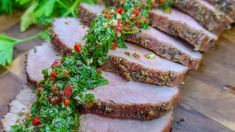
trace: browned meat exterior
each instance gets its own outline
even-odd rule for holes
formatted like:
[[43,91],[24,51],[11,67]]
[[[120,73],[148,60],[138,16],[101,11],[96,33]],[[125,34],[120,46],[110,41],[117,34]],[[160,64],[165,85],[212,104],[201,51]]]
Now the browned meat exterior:
[[[174,38],[158,30],[151,27],[148,27],[150,28],[146,30],[142,30],[140,33],[127,36],[126,39],[128,41],[139,45],[154,52],[156,54],[162,57],[172,61],[178,62],[190,68],[191,69],[197,69],[199,66],[202,55],[201,53],[194,51],[189,47],[187,47],[185,43]],[[79,11],[80,11],[79,15],[82,22],[82,23],[87,25],[88,26],[90,25],[90,21],[91,21],[98,15],[102,13],[102,10],[104,10],[104,6],[100,5],[91,5],[83,3],[79,5]]]
[[193,45],[195,50],[206,51],[207,51],[212,47],[214,46],[214,41],[217,40],[217,36],[212,33],[208,31],[195,21],[194,19],[187,15],[175,9],[172,9],[172,12],[168,14],[162,11],[163,10],[155,9],[157,10],[152,10],[150,13],[150,18],[152,21],[152,25],[165,32],[169,34],[180,38],[186,41],[190,44]]
[[[118,119],[114,119],[103,117],[97,115],[91,114],[85,114],[81,115],[80,127],[78,131],[81,132],[113,132],[141,132],[145,131],[152,132],[170,132],[172,125],[173,116],[173,112],[169,112],[163,116],[158,119],[155,119],[150,121],[128,120]],[[10,111],[0,120],[1,132],[4,131],[9,132],[11,127],[11,126],[24,120],[27,116],[30,111],[31,106],[32,104],[36,99],[33,90],[27,87],[25,87],[16,97],[16,99],[11,102],[9,106],[10,107]]]
[[[157,86],[138,82],[129,81],[125,80],[117,75],[113,74],[114,73],[103,72],[103,77],[109,80],[109,85],[102,86],[88,92],[91,93],[95,96],[96,100],[94,104],[88,107],[84,112],[99,114],[105,116],[119,118],[126,118],[144,120],[154,119],[163,115],[173,109],[174,106],[178,103],[179,99],[179,92],[178,88],[174,87]],[[42,79],[41,69],[42,71],[45,67],[48,68],[50,67],[46,64],[51,64],[55,58],[56,54],[53,55],[50,50],[54,50],[50,47],[46,44],[35,48],[40,51],[45,51],[43,52],[33,52],[34,50],[29,51],[27,61],[28,65],[26,67],[27,71],[26,71],[29,76],[37,76],[35,82]],[[36,65],[40,65],[37,70],[27,67],[32,67]],[[41,57],[41,61],[37,61],[37,59],[32,59],[35,57]]]
[[204,0],[177,0],[176,4],[175,5],[177,8],[193,17],[196,20],[203,26],[212,32],[219,35],[220,34],[228,27],[229,27],[232,22],[232,19],[230,18],[222,12],[218,10],[212,5],[206,1]]
[[137,34],[127,36],[126,40],[128,41],[139,45],[154,52],[156,54],[162,57],[172,61],[180,63],[190,68],[191,69],[197,69],[199,66],[200,62],[202,58],[202,54],[199,52],[194,51],[190,48],[192,47],[188,47],[187,44],[182,41],[180,41],[158,30],[151,27],[150,28],[146,30],[141,30],[143,31]]
[[[174,86],[181,84],[188,69],[185,67],[179,64],[166,60],[154,55],[153,52],[147,50],[138,46],[128,43],[127,46],[129,48],[120,48],[116,50],[112,50],[108,53],[109,57],[108,62],[104,66],[104,70],[112,71],[121,75],[125,78],[129,80],[133,80],[150,83],[161,85],[165,85]],[[52,40],[55,45],[68,45],[65,49],[69,49],[73,50],[69,46],[73,45],[76,41],[77,42],[81,41],[76,36],[77,33],[81,39],[85,34],[86,30],[83,26],[78,24],[78,20],[73,18],[62,18],[57,20],[53,23],[52,34]],[[153,56],[152,58],[148,58],[148,56]],[[75,35],[70,35],[74,33]]]
[[156,86],[154,85],[131,81],[127,81],[120,77],[112,73],[104,72],[103,76],[109,80],[109,85],[99,87],[89,92],[95,95],[97,102],[91,108],[87,109],[87,112],[115,118],[120,118],[124,119],[125,118],[133,119],[146,120],[154,119],[160,117],[166,113],[173,109],[174,106],[178,103],[179,99],[179,91],[177,88],[167,87]]
[[80,127],[79,132],[171,132],[172,123],[173,117],[172,112],[171,112],[158,119],[153,120],[149,121],[145,121],[127,120],[113,119],[109,118],[105,118],[100,116],[89,114],[82,115],[81,118]]
[[235,20],[235,1],[233,0],[206,0],[218,9],[222,11],[227,15],[233,19],[234,22]]
[[[209,50],[210,48],[214,46],[215,39],[216,41],[218,37],[214,34],[208,31],[197,22],[191,17],[175,9],[173,9],[171,13],[168,14],[159,9],[155,9],[157,10],[152,10],[150,13],[150,17],[149,17],[152,21],[152,26],[157,28],[170,35],[181,38],[190,44],[193,45],[195,50],[199,50],[204,52]],[[121,1],[119,0],[112,0],[112,2],[105,2],[109,4],[107,5],[112,5],[116,6],[120,5]],[[143,1],[144,5],[145,1]]]
[[28,115],[29,111],[30,113],[30,108],[32,104],[36,99],[35,95],[33,90],[27,86],[24,86],[24,87],[21,91],[20,90],[18,96],[17,94],[15,98],[9,105],[9,109],[10,109],[8,113],[4,115],[5,116],[1,119],[0,120],[0,131],[3,132],[10,132],[11,126],[16,125],[14,124],[20,123],[25,120]]

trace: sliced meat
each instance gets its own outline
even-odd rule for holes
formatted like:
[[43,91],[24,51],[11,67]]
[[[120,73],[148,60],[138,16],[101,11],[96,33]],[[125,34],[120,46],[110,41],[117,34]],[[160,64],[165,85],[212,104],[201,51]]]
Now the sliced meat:
[[[199,50],[204,52],[209,50],[210,48],[214,46],[214,41],[217,40],[217,36],[214,34],[208,31],[203,27],[196,21],[191,17],[175,9],[174,8],[170,14],[164,12],[160,9],[155,9],[157,10],[152,10],[150,13],[150,17],[149,17],[152,21],[152,26],[157,28],[161,30],[170,35],[181,38],[190,44],[193,45],[195,50]],[[119,0],[112,0],[112,2],[107,2],[109,1],[105,0],[105,4],[110,5],[119,6],[121,1]],[[143,1],[144,5],[145,1]]]
[[169,132],[171,131],[172,119],[173,121],[172,113],[169,113],[164,116],[158,119],[153,120],[149,121],[145,121],[125,120],[114,119],[106,118],[95,115],[90,114],[82,115],[81,118],[80,127],[79,132]]
[[193,17],[196,20],[210,31],[214,33],[219,35],[220,34],[228,27],[229,27],[233,20],[226,15],[222,12],[218,10],[212,5],[205,0],[178,0],[175,5],[177,8]]
[[[80,23],[77,19],[67,18],[64,18],[60,19],[56,19],[53,24],[52,27],[52,41],[54,45],[55,45],[65,53],[69,53],[74,48],[74,44],[77,42],[84,44],[85,44],[83,38],[87,32],[88,28]],[[57,35],[61,35],[62,36],[57,36]],[[74,26],[71,26],[72,25]],[[60,39],[57,39],[58,38]]]
[[[152,132],[150,131],[157,132],[170,132],[171,128],[171,124],[173,119],[172,114],[172,112],[170,112],[158,119],[156,119],[149,121],[126,120],[117,119],[113,119],[91,114],[85,114],[81,116],[80,127],[78,131],[81,132],[111,132],[109,131],[116,132],[140,132],[147,131]],[[9,132],[12,125],[19,123],[24,121],[27,115],[30,111],[30,108],[32,104],[36,99],[33,92],[30,88],[26,87],[24,89],[20,91],[16,98],[10,105],[10,112],[5,115],[3,119],[1,119],[1,124],[3,128],[0,130],[4,131]],[[18,102],[16,103],[13,102]]]
[[235,21],[235,1],[233,0],[206,0],[218,9],[222,11],[234,20],[232,21]]
[[80,3],[82,4],[79,4],[78,8],[79,14],[81,21],[84,25],[89,26],[91,24],[92,20],[94,20],[97,15],[101,15],[103,10],[105,9],[105,6],[104,6],[100,4],[92,5],[84,3]]
[[[153,119],[159,117],[173,109],[174,106],[178,103],[179,99],[179,92],[178,88],[173,87],[157,86],[154,85],[131,81],[127,81],[120,77],[112,73],[107,72],[103,72],[104,78],[108,79],[109,83],[108,85],[102,86],[88,92],[94,94],[96,100],[92,107],[90,107],[83,112],[93,113],[105,116],[119,118],[127,118],[145,120]],[[54,56],[48,54],[49,50],[45,50],[47,51],[43,53],[39,52],[35,52],[33,56],[48,56],[41,62],[44,64],[48,64],[53,62],[49,60],[54,59]],[[36,60],[29,60],[30,57],[27,58],[28,67],[29,66],[39,65],[39,62]],[[42,79],[39,70],[43,69],[39,69],[35,72],[27,71],[28,74],[33,74],[37,75],[39,79]],[[39,46],[40,50],[43,50],[49,47],[43,46]],[[28,64],[28,61],[32,62]],[[33,68],[29,70],[34,70]],[[28,55],[29,56],[32,54]],[[30,68],[25,68],[28,69]]]
[[200,52],[194,51],[193,51],[191,47],[187,46],[186,42],[180,41],[158,30],[151,27],[150,28],[146,30],[141,30],[143,31],[137,34],[127,36],[127,41],[137,44],[145,48],[150,50],[156,54],[162,57],[172,61],[180,63],[190,68],[191,69],[197,69],[199,66],[200,62],[202,58],[202,54]]
[[[154,55],[153,53],[145,49],[132,44],[127,43],[127,49],[124,48],[111,51],[107,54],[110,56],[108,61],[104,67],[105,70],[112,71],[121,75],[125,78],[129,80],[133,80],[162,85],[166,85],[173,86],[179,85],[183,80],[186,73],[188,69],[185,67],[179,64],[166,60]],[[74,42],[80,42],[78,35],[81,39],[85,34],[86,30],[81,24],[79,24],[78,20],[74,18],[62,18],[57,20],[53,23],[52,32],[52,40],[55,45],[67,45],[66,49],[72,48],[70,46],[74,44]],[[146,58],[149,56],[153,57],[150,59]]]
[[[156,54],[162,57],[172,61],[178,62],[184,65],[189,67],[191,69],[197,69],[199,66],[200,61],[202,57],[202,54],[198,52],[193,51],[190,47],[187,47],[185,43],[181,41],[177,40],[170,36],[158,30],[151,27],[150,28],[146,30],[142,30],[140,33],[127,36],[126,39],[128,41],[139,45],[154,52]],[[83,3],[79,5],[79,15],[81,20],[84,25],[85,23],[88,27],[89,26],[91,22],[96,16],[101,14],[104,9],[104,6],[100,5],[91,5]]]
[[163,12],[162,10],[156,9],[157,10],[152,10],[150,13],[150,18],[152,21],[152,25],[165,32],[169,34],[180,38],[186,41],[192,45],[193,45],[195,50],[206,51],[207,51],[212,47],[214,46],[214,41],[217,40],[217,36],[214,34],[208,31],[195,21],[194,19],[187,15],[175,9],[172,9],[172,12],[168,14],[168,13]]
[[[37,73],[41,73],[43,69],[45,69],[51,66],[54,60],[60,57],[60,55],[53,49],[53,45],[49,44],[50,43],[46,43],[41,46],[39,46],[35,48],[34,49],[29,51],[27,55],[26,70],[27,77],[29,81],[33,82],[37,82],[38,80],[43,79],[43,75]],[[39,54],[42,56],[37,56],[37,54]],[[37,61],[37,63],[33,63],[36,61]],[[49,56],[51,57],[48,57]],[[48,61],[45,61],[46,60]]]
[[31,90],[28,86],[24,86],[24,90],[23,88],[18,95],[17,95],[15,100],[14,100],[9,104],[10,110],[6,115],[5,114],[2,120],[1,118],[1,122],[3,129],[4,130],[8,132],[10,131],[12,125],[23,122],[27,116],[27,112],[28,114],[30,111],[30,109],[29,109],[36,98],[32,89]]

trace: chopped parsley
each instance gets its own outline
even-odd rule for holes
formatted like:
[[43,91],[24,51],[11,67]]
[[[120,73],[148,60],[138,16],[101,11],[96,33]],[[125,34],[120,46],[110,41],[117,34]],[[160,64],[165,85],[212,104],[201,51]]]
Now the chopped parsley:
[[[107,53],[111,49],[115,50],[115,46],[121,48],[125,47],[125,35],[132,34],[140,32],[142,28],[147,28],[148,24],[148,11],[156,6],[148,0],[146,7],[143,8],[140,0],[125,0],[121,7],[117,8],[113,7],[109,7],[105,10],[103,15],[98,16],[92,23],[85,38],[86,46],[82,46],[78,42],[74,46],[74,51],[68,55],[64,55],[60,60],[55,60],[50,69],[43,70],[44,80],[38,82],[37,89],[37,100],[32,106],[30,114],[26,121],[12,126],[12,132],[33,132],[37,131],[44,132],[70,132],[75,131],[79,128],[80,114],[81,110],[91,106],[95,101],[95,96],[87,91],[102,85],[105,85],[109,82],[101,76],[101,72],[97,68],[103,65],[107,61],[108,57]],[[133,55],[138,59],[138,53]]]

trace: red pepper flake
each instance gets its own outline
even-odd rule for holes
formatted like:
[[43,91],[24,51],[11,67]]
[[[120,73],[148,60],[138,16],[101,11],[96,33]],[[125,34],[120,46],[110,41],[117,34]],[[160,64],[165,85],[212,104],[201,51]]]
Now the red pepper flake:
[[105,10],[104,12],[104,16],[108,19],[110,19],[112,17],[111,14],[110,10]]
[[87,104],[87,108],[89,109],[93,107],[94,103],[93,101],[88,101]]
[[118,24],[117,25],[116,31],[118,32],[122,32],[123,31],[122,22],[120,19],[117,19]]
[[136,22],[137,27],[141,27],[141,20],[139,19],[137,19]]
[[121,0],[121,4],[124,4],[125,2],[125,0]]
[[41,124],[41,120],[39,116],[37,116],[33,118],[32,123],[34,126],[40,125]]
[[116,43],[112,43],[111,51],[112,50],[116,50],[118,46],[118,44]]
[[66,106],[70,106],[69,105],[71,101],[69,99],[62,97],[63,104]]
[[72,91],[73,85],[68,85],[64,90],[64,95],[67,97],[71,97],[72,95]]
[[54,98],[53,96],[50,100],[51,103],[54,104],[58,104],[60,102],[60,98],[56,96]]
[[56,67],[61,65],[61,60],[59,59],[57,59],[53,62],[52,67]]
[[57,73],[54,71],[52,71],[51,74],[51,78],[54,80],[58,79],[57,78]]
[[134,9],[133,12],[134,15],[137,16],[139,15],[139,10],[138,9]]
[[43,91],[43,88],[42,87],[38,87],[37,91],[38,89],[38,94],[41,95]]
[[54,94],[57,90],[57,87],[56,86],[53,86],[52,85],[51,90]]
[[123,8],[119,8],[117,10],[116,8],[116,12],[119,14],[122,14],[123,12]]
[[81,43],[75,43],[74,48],[76,52],[80,53],[81,51]]

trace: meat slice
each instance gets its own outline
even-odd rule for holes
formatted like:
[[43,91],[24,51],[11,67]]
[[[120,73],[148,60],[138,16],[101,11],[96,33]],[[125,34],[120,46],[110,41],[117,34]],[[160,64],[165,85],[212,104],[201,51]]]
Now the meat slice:
[[[61,56],[53,49],[53,45],[49,44],[51,43],[46,43],[39,46],[37,47],[32,50],[29,51],[27,55],[26,70],[27,77],[30,82],[36,82],[41,79],[43,79],[43,75],[41,73],[43,69],[45,69],[51,66],[54,60],[59,58]],[[40,56],[36,55],[38,54],[42,55]],[[34,62],[37,61],[37,63]],[[40,74],[38,74],[39,72]],[[45,61],[46,60],[48,61]]]
[[233,20],[226,15],[222,12],[218,10],[212,5],[205,0],[178,0],[175,5],[177,8],[193,17],[196,20],[210,31],[214,33],[219,35],[220,34],[228,27],[229,27]]
[[[175,9],[173,9],[171,13],[166,13],[160,9],[155,9],[150,12],[150,17],[149,17],[152,21],[152,26],[157,28],[170,35],[181,38],[190,44],[193,45],[195,50],[203,51],[203,52],[207,51],[212,47],[214,46],[214,41],[217,40],[217,36],[214,34],[208,31],[203,27],[196,21],[191,17],[190,16]],[[110,1],[105,0],[105,4],[110,5],[119,6],[121,1],[119,0],[113,0],[109,2]],[[145,4],[145,0],[143,0],[143,5]]]
[[[83,111],[86,112],[93,113],[105,116],[119,118],[126,118],[143,120],[147,120],[156,118],[161,116],[173,109],[174,106],[178,103],[179,99],[179,92],[178,88],[173,87],[157,86],[154,85],[131,81],[127,81],[120,77],[112,73],[107,72],[103,72],[103,77],[109,80],[109,85],[102,86],[88,92],[94,94],[96,100],[93,106]],[[45,64],[51,64],[53,59],[55,59],[54,55],[49,55],[50,50],[45,50],[47,48],[52,48],[47,46],[39,46],[38,49],[46,51],[44,53],[40,52],[37,52],[33,55],[28,53],[27,63],[26,69],[31,70],[35,70],[27,67],[32,67],[36,65],[40,65],[40,63]],[[41,66],[35,71],[26,71],[29,76],[33,76],[30,74],[35,74],[40,81],[42,76],[40,71],[43,70]],[[30,56],[36,56],[38,57],[43,56],[47,56],[40,62],[34,59],[32,61]],[[33,51],[32,49],[29,53]]]
[[192,45],[193,45],[195,50],[206,51],[207,51],[212,47],[214,46],[214,41],[217,40],[217,36],[214,34],[208,31],[199,24],[191,17],[173,8],[171,13],[166,13],[161,10],[157,9],[156,10],[152,10],[150,13],[150,18],[152,21],[152,25],[165,32],[169,34],[180,38],[186,41]]
[[226,14],[233,19],[233,23],[235,20],[235,1],[233,0],[206,0],[218,9],[222,11]]
[[[162,57],[172,61],[178,62],[190,68],[191,69],[197,69],[199,66],[200,61],[202,57],[202,54],[198,52],[194,51],[183,42],[176,39],[158,30],[151,27],[150,26],[147,30],[143,30],[139,33],[138,34],[128,35],[126,38],[127,41],[137,44],[143,47],[152,51],[156,54]],[[91,5],[83,3],[82,2],[79,6],[79,15],[81,20],[83,24],[89,26],[91,22],[96,16],[101,14],[104,9],[104,5]]]
[[28,87],[29,86],[24,86],[24,89],[22,89],[13,101],[9,104],[10,110],[6,115],[5,114],[2,120],[1,118],[1,124],[3,128],[2,129],[7,132],[9,132],[11,128],[11,126],[24,121],[27,116],[27,115],[30,111],[30,109],[29,109],[36,98],[35,97],[33,90]]
[[[172,120],[173,120],[172,113],[174,112],[170,112],[163,116],[158,119],[156,119],[149,121],[128,120],[116,119],[107,118],[92,114],[85,114],[81,116],[80,127],[78,131],[81,132],[111,132],[109,131],[116,132],[140,132],[147,131],[152,132],[150,131],[157,132],[170,132]],[[15,125],[16,123],[23,122],[30,111],[31,106],[32,104],[36,99],[34,95],[33,90],[26,86],[16,97],[17,98],[11,102],[10,106],[10,110],[1,120],[2,129],[1,127],[0,129],[3,131],[9,132],[12,125]],[[13,103],[16,102],[18,103]]]
[[97,15],[101,15],[103,11],[105,8],[106,7],[100,4],[92,5],[85,3],[81,3],[81,5],[80,3],[78,7],[79,13],[79,15],[82,23],[87,26],[91,26],[90,25],[93,19],[95,19]]
[[[108,53],[109,59],[107,63],[103,67],[105,70],[112,71],[121,75],[128,80],[133,80],[150,83],[156,84],[163,85],[175,86],[180,84],[183,80],[186,73],[188,69],[185,67],[179,64],[166,60],[154,55],[153,53],[145,49],[129,43],[127,45],[128,48],[124,48],[111,51]],[[53,23],[52,32],[52,40],[55,45],[61,47],[68,46],[64,49],[68,49],[72,50],[71,45],[75,44],[75,42],[80,42],[80,38],[84,36],[87,28],[79,24],[79,20],[74,18],[62,18],[57,20]],[[149,59],[148,56],[153,56]]]
[[79,132],[170,132],[173,118],[172,116],[172,112],[171,112],[162,117],[161,118],[149,121],[145,121],[125,120],[114,119],[106,118],[95,115],[90,114],[82,115],[81,118],[80,127]]

